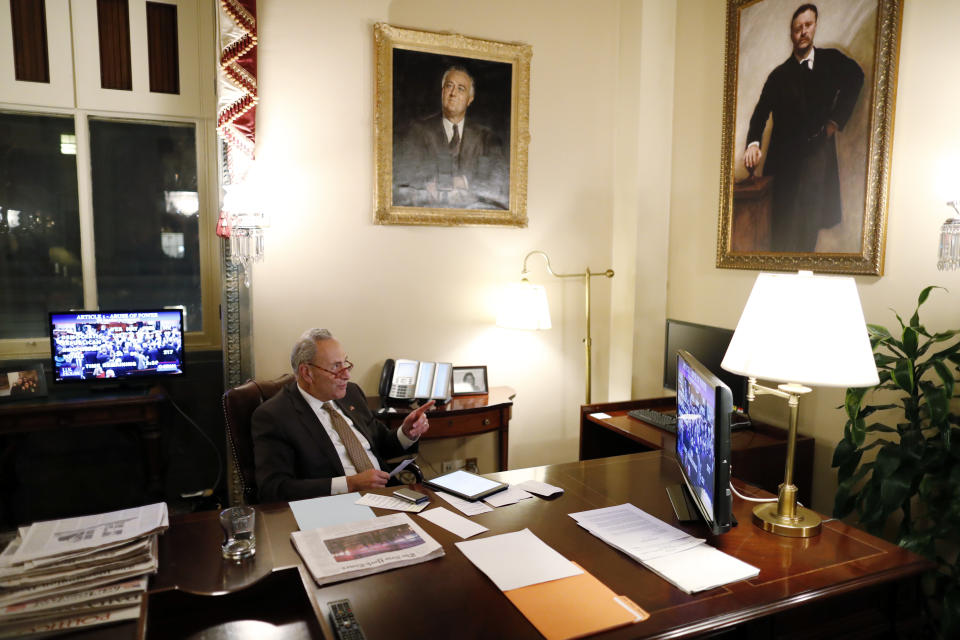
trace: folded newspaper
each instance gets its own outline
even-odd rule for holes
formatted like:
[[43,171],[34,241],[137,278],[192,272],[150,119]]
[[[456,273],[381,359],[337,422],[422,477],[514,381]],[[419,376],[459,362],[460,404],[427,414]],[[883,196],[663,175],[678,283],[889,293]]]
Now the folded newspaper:
[[35,523],[18,531],[19,535],[0,554],[0,638],[64,632],[84,627],[139,617],[140,603],[147,586],[146,575],[157,571],[157,535],[168,527],[168,514],[165,502],[102,514]]
[[362,521],[291,533],[293,544],[303,559],[317,584],[321,585],[350,579],[422,562],[443,556],[443,548],[405,513],[398,513]]

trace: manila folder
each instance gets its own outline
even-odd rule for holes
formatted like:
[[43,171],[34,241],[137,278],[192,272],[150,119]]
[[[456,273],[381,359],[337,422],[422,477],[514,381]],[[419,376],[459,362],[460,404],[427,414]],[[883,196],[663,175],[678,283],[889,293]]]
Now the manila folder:
[[565,640],[579,638],[647,619],[650,615],[625,596],[619,596],[585,570],[582,574],[504,591],[505,595],[547,640]]

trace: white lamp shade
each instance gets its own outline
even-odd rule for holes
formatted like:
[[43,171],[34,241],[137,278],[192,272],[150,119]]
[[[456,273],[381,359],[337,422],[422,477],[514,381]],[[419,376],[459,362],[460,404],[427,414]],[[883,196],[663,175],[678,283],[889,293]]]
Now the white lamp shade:
[[521,282],[509,284],[505,290],[496,321],[497,326],[514,329],[535,330],[551,329],[551,323],[549,307],[544,287],[540,285],[534,285],[525,280]]
[[877,385],[879,380],[854,278],[816,275],[809,272],[794,274],[774,274],[762,273],[758,276],[721,365],[723,369],[742,375],[765,380],[831,387],[863,387]]

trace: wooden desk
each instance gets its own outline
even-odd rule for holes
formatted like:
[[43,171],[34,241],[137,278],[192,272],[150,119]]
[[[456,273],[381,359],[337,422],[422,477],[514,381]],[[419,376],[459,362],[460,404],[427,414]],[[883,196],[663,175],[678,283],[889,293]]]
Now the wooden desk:
[[140,438],[143,442],[147,483],[146,492],[149,499],[161,499],[163,494],[161,433],[159,424],[160,406],[167,398],[166,392],[159,385],[148,389],[110,392],[98,392],[66,390],[55,391],[47,397],[0,404],[0,435],[40,431],[44,430],[131,424],[137,426]]
[[[828,638],[839,637],[878,638],[918,618],[916,576],[933,565],[916,555],[837,521],[825,522],[822,535],[804,540],[771,535],[749,523],[752,504],[734,498],[734,511],[741,524],[722,536],[710,536],[703,525],[677,525],[663,486],[681,481],[677,463],[660,451],[489,474],[510,484],[533,478],[564,488],[566,493],[553,499],[534,498],[472,517],[493,535],[527,528],[558,552],[583,566],[617,593],[626,595],[652,614],[647,621],[595,636],[603,639],[715,637],[732,638]],[[151,581],[149,596],[139,627],[148,640],[188,637],[202,628],[209,638],[256,637],[268,622],[275,637],[302,638],[332,637],[326,618],[328,602],[348,597],[369,640],[419,638],[540,638],[539,634],[496,587],[453,546],[460,538],[414,515],[414,519],[445,548],[445,557],[412,566],[318,588],[305,573],[288,537],[297,523],[286,504],[257,506],[257,556],[241,565],[222,561],[219,556],[220,530],[214,511],[174,516],[169,530],[160,539],[160,571]],[[578,526],[568,513],[629,502],[761,569],[760,576],[689,596]],[[737,481],[743,492],[768,495]],[[447,504],[434,496],[431,507]],[[306,597],[297,589],[306,584]]]
[[[512,401],[515,394],[514,389],[504,386],[490,388],[490,394],[458,396],[442,407],[432,407],[427,413],[430,423],[430,430],[421,437],[425,440],[477,435],[494,431],[498,432],[499,451],[498,467],[502,472],[508,468],[508,449],[509,421],[512,416]],[[409,411],[407,408],[398,408],[396,412],[384,413],[377,413],[377,417],[391,428],[398,428]],[[380,406],[380,399],[376,396],[370,396],[367,401],[371,409],[376,411]]]
[[[675,397],[586,405],[581,407],[580,424],[580,460],[584,460],[654,450],[663,450],[672,456],[675,449],[675,435],[646,422],[627,415],[628,411],[639,408],[647,408],[672,413],[676,411]],[[783,480],[786,455],[786,430],[753,420],[751,428],[734,431],[731,435],[731,461],[733,476],[775,494]],[[815,438],[798,434],[794,470],[794,482],[798,488],[800,502],[810,504],[812,497],[813,462]],[[612,416],[606,420],[590,416],[598,411]]]

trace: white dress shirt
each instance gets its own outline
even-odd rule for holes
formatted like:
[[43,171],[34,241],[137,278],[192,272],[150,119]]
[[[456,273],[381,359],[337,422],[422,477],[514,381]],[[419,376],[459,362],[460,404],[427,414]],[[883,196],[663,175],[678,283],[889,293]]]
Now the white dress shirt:
[[[449,144],[453,137],[453,123],[444,117],[442,119],[442,124],[444,129],[447,142]],[[465,117],[456,124],[462,141],[465,122]]]
[[[330,416],[323,407],[324,402],[318,399],[305,391],[298,385],[298,390],[317,417],[334,446],[343,467],[345,475],[333,478],[331,482],[331,495],[343,494],[348,492],[346,476],[355,475],[356,470],[339,435],[333,428]],[[330,401],[331,405],[344,419],[356,436],[370,460],[374,468],[379,470],[380,466],[376,457],[371,450],[371,445],[364,435],[353,424],[351,419],[341,411],[335,402]],[[416,440],[409,439],[401,429],[397,429],[397,436],[401,446],[405,449],[409,448]]]

